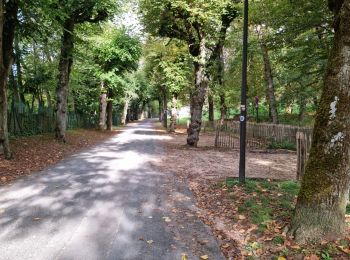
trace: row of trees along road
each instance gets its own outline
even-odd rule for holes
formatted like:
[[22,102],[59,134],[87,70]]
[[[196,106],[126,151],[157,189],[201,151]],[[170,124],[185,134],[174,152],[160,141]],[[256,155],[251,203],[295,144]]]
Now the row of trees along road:
[[[58,1],[32,1],[11,0],[0,2],[1,11],[0,28],[2,29],[0,45],[2,54],[1,59],[0,114],[0,147],[7,159],[12,157],[9,141],[8,124],[8,110],[23,114],[30,113],[43,113],[43,111],[55,111],[56,117],[56,138],[61,141],[66,142],[67,114],[72,111],[92,117],[99,113],[100,117],[99,124],[100,129],[111,128],[112,114],[120,111],[122,106],[132,100],[136,102],[143,102],[150,97],[144,94],[148,86],[142,73],[136,72],[142,52],[140,39],[127,29],[109,22],[129,7],[121,2],[112,0],[94,1],[80,1],[76,0]],[[126,122],[124,114],[122,121]]]
[[[11,158],[7,122],[7,113],[9,108],[22,112],[56,111],[56,138],[65,142],[66,118],[68,112],[73,111],[93,117],[99,115],[98,125],[100,129],[111,129],[113,113],[121,111],[121,122],[126,123],[127,113],[137,119],[146,109],[159,107],[159,113],[163,120],[164,126],[168,126],[165,110],[172,108],[170,128],[173,132],[176,126],[176,110],[179,106],[191,104],[191,120],[188,132],[187,145],[197,146],[204,113],[208,113],[208,120],[220,119],[224,120],[233,116],[239,107],[241,76],[242,2],[229,0],[143,0],[125,3],[113,0],[67,0],[63,1],[51,0],[0,0],[0,47],[1,51],[0,60],[1,83],[0,88],[0,145],[7,159]],[[349,20],[350,0],[313,0],[307,1],[265,0],[251,2],[250,18],[248,98],[252,104],[258,95],[261,102],[261,120],[276,123],[315,123],[314,141],[290,231],[300,242],[310,242],[326,237],[340,236],[344,230],[346,199],[349,189],[349,103]],[[126,8],[132,7],[138,2],[140,16],[146,32],[141,41],[132,31],[119,25],[116,16],[122,15]]]
[[[314,141],[290,232],[300,242],[312,242],[325,238],[332,238],[342,235],[344,230],[346,204],[349,192],[350,179],[349,170],[349,124],[348,120],[349,102],[349,29],[349,1],[305,1],[267,0],[251,2],[250,15],[249,81],[248,99],[252,101],[258,95],[264,102],[263,108],[267,108],[268,118],[272,123],[283,122],[285,114],[299,113],[297,119],[302,124],[308,115],[318,110],[315,121]],[[188,130],[187,145],[196,146],[198,142],[205,100],[208,96],[209,121],[214,120],[214,104],[218,104],[221,119],[226,119],[230,107],[237,107],[240,88],[241,72],[242,6],[239,1],[191,1],[177,0],[173,1],[141,0],[140,4],[143,24],[152,37],[148,42],[148,71],[147,76],[157,82],[152,83],[158,91],[162,110],[167,108],[168,98],[180,97],[184,100],[190,98],[191,112],[191,123]],[[178,57],[186,57],[181,61],[192,62],[192,71],[172,72],[177,65],[184,66],[173,59],[174,47],[179,53]],[[168,77],[167,72],[180,77],[175,91],[172,85],[173,79]]]

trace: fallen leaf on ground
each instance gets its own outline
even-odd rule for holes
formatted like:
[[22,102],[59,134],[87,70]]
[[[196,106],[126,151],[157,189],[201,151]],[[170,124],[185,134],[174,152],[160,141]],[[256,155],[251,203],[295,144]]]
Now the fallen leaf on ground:
[[167,222],[171,222],[171,219],[168,217],[163,217],[164,221]]
[[209,259],[208,255],[203,255],[199,257],[203,260],[205,260]]

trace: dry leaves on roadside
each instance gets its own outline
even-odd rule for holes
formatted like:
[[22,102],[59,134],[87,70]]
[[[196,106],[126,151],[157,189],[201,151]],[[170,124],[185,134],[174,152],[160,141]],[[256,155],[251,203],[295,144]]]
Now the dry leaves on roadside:
[[30,173],[42,170],[49,166],[54,164],[66,157],[85,148],[95,145],[118,133],[116,131],[108,132],[101,132],[94,130],[82,130],[68,131],[67,136],[67,142],[66,144],[56,141],[53,134],[48,134],[26,137],[19,137],[11,140],[10,142],[14,157],[14,160],[4,160],[0,155],[0,185],[6,184],[24,175],[29,175]]

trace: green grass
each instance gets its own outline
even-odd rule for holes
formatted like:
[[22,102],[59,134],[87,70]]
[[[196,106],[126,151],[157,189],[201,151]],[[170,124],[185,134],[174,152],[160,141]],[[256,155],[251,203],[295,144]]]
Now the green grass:
[[296,149],[296,144],[292,143],[287,140],[285,140],[281,142],[277,142],[273,140],[272,140],[268,143],[267,148],[270,149],[282,149],[295,151]]
[[186,126],[187,125],[187,121],[191,119],[189,117],[185,117],[183,118],[179,118],[177,122],[178,125]]
[[284,238],[280,236],[277,236],[273,238],[272,243],[276,245],[282,245],[284,242]]
[[232,197],[229,197],[237,203],[238,213],[243,214],[249,217],[252,223],[259,225],[258,232],[263,233],[266,228],[266,223],[267,223],[278,218],[285,218],[290,216],[294,206],[295,199],[299,191],[300,187],[299,183],[292,181],[281,181],[259,180],[247,180],[245,184],[243,185],[239,183],[238,179],[234,178],[229,178],[223,183],[221,183],[221,187],[226,187],[229,193],[230,192],[234,191],[236,186],[241,186],[244,188],[242,193],[242,189],[236,190],[239,192]]

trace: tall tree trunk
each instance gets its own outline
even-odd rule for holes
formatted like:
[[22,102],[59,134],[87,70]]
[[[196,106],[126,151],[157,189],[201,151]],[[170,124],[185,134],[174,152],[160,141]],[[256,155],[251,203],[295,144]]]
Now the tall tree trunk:
[[47,101],[48,108],[51,109],[52,107],[52,101],[51,96],[49,90],[44,90],[44,91]]
[[269,56],[267,47],[265,43],[261,42],[260,45],[262,52],[264,64],[264,70],[265,78],[267,86],[267,92],[269,105],[269,109],[271,113],[271,115],[272,123],[277,124],[278,124],[278,115],[277,108],[276,104],[275,91],[272,72],[271,64]]
[[301,98],[299,102],[299,113],[298,118],[300,123],[302,123],[303,122],[305,118],[306,108],[306,102],[305,98]]
[[227,114],[227,110],[225,94],[223,93],[221,93],[220,96],[220,113],[221,111],[220,120],[221,125],[222,125],[226,118]]
[[107,93],[104,87],[104,83],[101,83],[101,91],[99,105],[99,122],[98,129],[101,130],[105,130],[106,128],[106,117],[107,99]]
[[151,104],[149,102],[148,104],[148,117],[150,120],[153,116],[152,113],[153,113]]
[[162,122],[163,118],[163,113],[164,115],[163,108],[163,100],[162,102],[161,98],[158,99],[159,109],[159,122]]
[[21,62],[21,51],[19,45],[18,33],[14,40],[15,52],[15,60],[16,68],[17,80],[17,84],[19,92],[20,98],[21,103],[25,104],[25,100],[23,92],[24,92],[23,85],[22,69]]
[[208,118],[210,123],[213,124],[214,120],[214,99],[212,94],[209,94],[208,96],[208,100],[209,118]]
[[298,242],[307,243],[328,239],[340,238],[343,234],[345,229],[345,215],[350,183],[350,124],[349,120],[350,102],[350,13],[350,0],[334,1],[329,1],[331,7],[335,14],[335,33],[334,44],[329,58],[323,91],[317,112],[313,136],[313,141],[309,159],[307,164],[291,226],[290,232]]
[[18,85],[16,80],[14,74],[13,68],[11,66],[10,72],[11,70],[9,78],[10,80],[10,85],[12,86],[13,90],[13,95],[12,97],[14,106],[13,107],[17,109],[18,109],[20,101],[20,96],[18,88]]
[[146,117],[146,108],[147,102],[145,101],[143,101],[141,107],[141,111],[140,109],[139,117],[137,117],[141,120],[145,119]]
[[172,97],[172,102],[171,119],[170,128],[170,132],[175,132],[177,120],[177,95],[175,92]]
[[122,114],[121,123],[122,125],[126,125],[128,115],[129,101],[127,98],[124,103],[124,105]]
[[163,115],[162,120],[164,129],[165,127],[166,129],[168,125],[167,108],[167,103],[168,103],[166,90],[164,86],[162,89],[163,99]]
[[58,84],[56,90],[57,99],[56,116],[56,138],[61,141],[66,142],[66,127],[67,99],[71,69],[73,62],[74,37],[73,33],[75,24],[73,18],[67,18],[64,24],[64,29],[63,31],[61,51],[59,65],[59,69]]
[[7,90],[7,86],[10,69],[13,63],[13,45],[17,20],[18,4],[16,0],[12,0],[8,1],[0,0],[0,68],[0,150],[3,150],[4,155],[6,160],[12,158],[9,141],[8,124],[8,107]]
[[108,131],[112,131],[113,123],[113,101],[109,99],[107,102],[107,129]]
[[202,116],[203,106],[208,86],[208,77],[205,70],[206,64],[206,52],[205,41],[203,38],[200,45],[200,54],[197,61],[194,62],[195,74],[195,88],[191,96],[191,121],[188,129],[187,130],[188,135],[187,140],[187,144],[193,147],[197,147],[202,123]]

